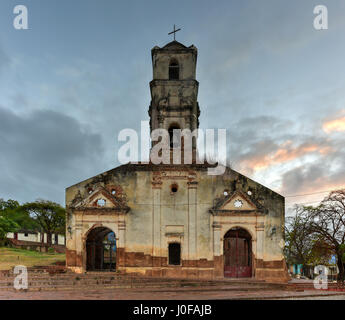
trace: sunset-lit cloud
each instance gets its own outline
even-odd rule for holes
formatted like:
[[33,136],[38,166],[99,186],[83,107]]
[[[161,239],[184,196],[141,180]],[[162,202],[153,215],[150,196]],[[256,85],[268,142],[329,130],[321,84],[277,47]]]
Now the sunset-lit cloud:
[[294,148],[292,141],[286,141],[278,147],[278,149],[268,154],[264,155],[254,155],[249,158],[241,160],[240,166],[244,169],[248,166],[251,170],[256,171],[266,169],[271,166],[282,164],[291,161],[301,158],[308,154],[317,153],[323,155],[330,153],[332,149],[328,146],[319,146],[316,144],[308,143],[304,143]]
[[[198,49],[196,77],[200,84],[198,95],[201,129],[226,128],[229,132],[227,159],[233,169],[267,187],[284,195],[323,191],[340,186],[345,179],[345,114],[341,111],[345,103],[345,65],[344,0],[328,1],[327,6],[332,15],[332,27],[326,32],[319,32],[312,28],[312,5],[310,1],[291,0],[287,2],[269,0],[261,2],[220,0],[210,8],[209,2],[193,0],[181,2],[178,17],[174,10],[168,10],[164,2],[90,0],[54,1],[36,0],[29,3],[29,20],[32,24],[28,32],[19,32],[13,29],[13,1],[0,1],[0,151],[1,179],[0,198],[13,198],[21,202],[42,198],[64,203],[66,187],[87,178],[118,166],[117,153],[122,144],[117,139],[118,133],[126,127],[140,132],[140,122],[150,120],[147,111],[151,99],[149,83],[152,79],[151,48],[157,45],[161,47],[172,40],[168,33],[175,22],[182,30],[177,35],[177,40],[187,46],[194,44]],[[75,13],[83,7],[83,19],[75,19]],[[301,202],[307,201],[303,196],[296,198]]]
[[323,125],[323,130],[327,133],[336,132],[340,132],[345,131],[345,115],[344,117],[337,119],[332,120],[324,122]]
[[[290,204],[298,202],[305,202],[321,200],[332,190],[342,189],[345,188],[345,174],[344,170],[332,170],[329,168],[330,164],[326,159],[321,160],[313,164],[305,164],[294,168],[284,173],[282,177],[282,182],[281,193],[288,197],[287,200],[287,204]],[[291,197],[289,196],[301,195],[297,197]]]
[[[316,205],[332,190],[339,189],[345,187],[345,147],[345,135],[328,136],[316,122],[311,122],[310,126],[304,126],[297,131],[294,123],[281,117],[260,117],[245,117],[236,123],[232,132],[232,145],[230,156],[233,168],[286,197],[286,208],[291,208],[295,204],[305,204]],[[333,114],[337,114],[339,119],[339,110],[334,110]],[[256,131],[252,130],[255,123]],[[314,119],[311,114],[310,120]]]

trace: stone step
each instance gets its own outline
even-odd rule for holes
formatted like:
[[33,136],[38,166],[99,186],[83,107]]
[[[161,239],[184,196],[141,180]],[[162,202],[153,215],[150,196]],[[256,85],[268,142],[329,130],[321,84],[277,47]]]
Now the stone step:
[[[278,287],[287,286],[284,284],[270,283],[254,281],[245,281],[235,280],[231,281],[227,280],[198,280],[188,279],[150,278],[138,277],[124,276],[113,275],[115,276],[103,275],[93,275],[85,274],[75,275],[77,274],[69,275],[44,275],[29,275],[29,281],[31,284],[38,283],[36,284],[53,283],[67,283],[71,282],[88,283],[99,284],[115,282],[118,283],[144,284],[148,285],[155,284],[163,286],[172,285],[183,287],[184,286],[215,286],[224,285],[228,286],[235,285],[245,285],[255,287],[260,287],[263,285],[273,287]],[[0,284],[8,285],[14,281],[15,276],[0,278]]]
[[[258,285],[269,282],[253,280],[247,281],[249,280],[244,281],[239,279],[218,279],[214,280],[194,279],[167,278],[144,277],[132,276],[130,275],[108,274],[56,274],[52,275],[43,273],[37,274],[29,274],[29,279],[38,279],[36,280],[45,279],[66,279],[70,280],[77,279],[102,279],[121,280],[121,279],[133,281],[137,281],[160,282],[164,281],[167,282],[175,282],[186,283],[190,282],[205,283],[218,283],[216,284],[225,283],[246,283],[252,285]],[[0,277],[0,280],[14,279],[17,275],[11,274],[7,276]]]
[[[258,289],[249,286],[217,287],[212,287],[194,288],[196,287],[188,288],[178,288],[174,287],[166,288],[154,287],[148,289],[153,289],[148,291],[146,286],[141,287],[141,289],[145,289],[145,292],[206,292],[212,292],[221,290],[224,291],[239,291],[254,292]],[[69,285],[42,286],[30,286],[23,291],[49,291],[56,290],[63,291],[63,290],[90,289],[90,286],[79,286],[77,287]],[[123,286],[113,285],[104,285],[101,289],[132,289],[132,287],[124,285]],[[11,288],[8,287],[4,288],[0,288],[0,290],[9,291],[18,291],[11,287]],[[260,290],[267,291],[272,291],[272,288],[263,286]],[[136,292],[141,291],[139,286],[137,289]],[[91,288],[96,290],[98,289],[93,287]]]
[[[77,278],[76,277],[70,278],[48,277],[33,278],[29,276],[28,281],[37,283],[44,282],[50,282],[54,281],[63,282],[81,282],[104,283],[104,282],[133,283],[152,284],[165,285],[169,284],[181,286],[189,286],[193,285],[198,286],[211,286],[224,285],[228,286],[235,285],[243,285],[244,283],[238,282],[208,282],[194,280],[184,281],[170,281],[165,279],[157,280],[145,279],[117,278],[87,278],[89,277],[81,278],[83,277]],[[0,283],[9,283],[14,281],[14,276],[13,278],[1,279]],[[252,283],[245,283],[247,286],[258,287],[262,286],[264,284]],[[267,283],[264,285],[275,286],[281,286],[281,284],[273,284]]]
[[[126,275],[111,271],[107,272],[91,271],[81,274],[74,273],[62,266],[45,266],[41,267],[34,267],[28,268],[29,284],[29,290],[52,290],[59,289],[78,290],[88,288],[102,289],[107,288],[154,288],[157,290],[177,289],[198,290],[207,290],[204,288],[213,288],[215,291],[217,287],[221,286],[230,290],[276,290],[286,290],[286,284],[269,283],[262,280],[248,279],[213,279],[215,280],[199,279],[164,278],[154,277],[144,277],[137,274]],[[14,278],[18,275],[13,275],[13,269],[0,272],[0,290],[14,290],[13,286]]]
[[[163,281],[176,282],[182,282],[180,283],[194,281],[200,283],[240,283],[257,284],[259,285],[266,282],[253,280],[249,281],[243,281],[238,279],[234,280],[222,279],[218,280],[190,279],[162,278],[146,277],[142,277],[126,275],[122,275],[114,274],[112,275],[106,274],[56,274],[52,275],[43,273],[39,274],[32,274],[28,273],[30,279],[45,279],[49,278],[74,279],[78,278],[79,279],[112,279],[129,279],[135,281],[135,280],[142,281],[159,282]],[[11,274],[7,276],[1,277],[0,276],[0,280],[13,279],[18,275]]]
[[[283,287],[287,285],[281,284],[264,283],[246,282],[238,282],[240,281],[232,282],[226,281],[222,282],[210,281],[197,281],[193,280],[185,281],[170,281],[166,279],[155,279],[137,278],[128,278],[124,277],[120,278],[102,277],[103,278],[85,277],[81,277],[77,276],[71,277],[59,277],[55,276],[53,277],[41,277],[37,278],[33,277],[29,277],[28,281],[32,284],[59,283],[71,283],[69,282],[78,283],[100,284],[109,283],[127,283],[139,285],[139,284],[148,285],[154,284],[162,286],[167,286],[169,285],[182,287],[185,286],[217,286],[222,285],[229,286],[244,285],[254,287],[260,287],[264,285],[272,287]],[[0,280],[0,284],[7,285],[14,282],[14,278],[8,278]]]
[[[187,284],[188,285],[192,284],[201,285],[229,285],[244,284],[252,286],[261,286],[262,284],[274,286],[280,286],[281,284],[273,283],[250,281],[252,282],[235,281],[231,281],[223,280],[225,281],[207,280],[198,280],[188,279],[190,280],[159,278],[147,278],[133,277],[119,276],[121,277],[113,276],[99,276],[77,275],[70,276],[54,275],[55,276],[43,275],[37,276],[29,275],[29,281],[100,281],[98,282],[107,281],[119,281],[126,282],[149,283],[173,283],[181,285]],[[12,277],[1,278],[0,283],[6,282],[10,282],[14,280],[15,276],[10,276]]]
[[[156,283],[142,282],[120,281],[116,281],[106,280],[102,281],[96,280],[75,280],[71,281],[57,280],[35,281],[32,281],[28,280],[29,285],[44,285],[49,284],[47,285],[56,284],[67,284],[72,283],[75,285],[80,285],[78,284],[85,285],[83,284],[94,285],[99,285],[99,286],[110,283],[117,284],[126,284],[136,286],[156,286],[160,287],[167,286],[179,287],[190,286],[201,286],[193,283],[181,286],[180,284],[170,283],[172,282],[162,283]],[[3,286],[8,286],[13,285],[13,281],[10,281],[6,282],[0,283],[0,287]]]
[[[75,277],[83,278],[87,278],[85,277],[92,278],[121,278],[121,275],[120,277],[115,275],[113,276],[89,276],[82,274],[49,274],[44,273],[36,274],[28,273],[28,276],[34,278],[48,278],[46,277],[53,278],[58,278],[56,277],[63,278],[77,278]],[[11,277],[15,277],[19,274],[12,274],[5,277],[0,277],[0,279],[5,279]]]
[[[99,286],[85,284],[83,285],[79,284],[75,285],[70,283],[69,284],[39,285],[30,285],[26,291],[40,291],[63,290],[87,290],[120,289],[134,289],[138,290],[143,289],[156,292],[156,291],[160,291],[164,292],[184,290],[189,291],[195,292],[218,291],[220,290],[225,291],[244,291],[257,292],[258,290],[271,291],[279,290],[280,289],[262,286],[264,287],[254,288],[250,286],[238,286],[222,287],[222,289],[216,286],[214,287],[186,287],[164,286],[164,288],[160,286],[153,286],[139,285],[133,286],[129,284],[103,284]],[[0,287],[0,291],[16,291],[13,286],[8,286],[6,287]]]
[[[312,283],[301,283],[295,284],[295,283],[293,284],[287,284],[287,288],[292,289],[315,289],[314,284]],[[345,289],[344,287],[340,287],[337,283],[328,283],[328,289],[337,289],[337,288],[341,289],[341,288]]]

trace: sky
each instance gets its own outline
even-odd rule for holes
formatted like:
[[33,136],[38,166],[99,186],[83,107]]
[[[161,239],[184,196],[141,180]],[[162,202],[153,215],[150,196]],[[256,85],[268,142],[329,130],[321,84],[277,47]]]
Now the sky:
[[[200,128],[226,128],[228,132],[228,155],[232,168],[285,196],[287,209],[296,203],[317,204],[331,190],[345,187],[345,2],[341,0],[326,1],[274,0],[211,1],[105,0],[0,0],[0,198],[17,200],[21,203],[38,199],[48,199],[64,205],[65,188],[93,176],[118,166],[117,152],[123,143],[118,141],[118,133],[125,128],[140,130],[141,121],[149,120],[147,113],[150,101],[149,82],[152,78],[151,49],[157,45],[161,47],[173,39],[168,34],[175,24],[181,31],[177,33],[177,40],[187,46],[194,44],[198,49],[197,78],[199,82]],[[13,27],[14,7],[23,3],[28,9],[28,30],[17,30]],[[328,30],[316,30],[313,26],[315,5],[326,4],[328,11]]]

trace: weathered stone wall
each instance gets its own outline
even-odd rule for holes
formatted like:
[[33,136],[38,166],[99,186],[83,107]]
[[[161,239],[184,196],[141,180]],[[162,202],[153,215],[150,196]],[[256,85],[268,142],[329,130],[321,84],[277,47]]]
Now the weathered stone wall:
[[[177,42],[173,42],[162,48],[156,47],[152,49],[153,79],[150,83],[151,101],[149,111],[151,122],[151,130],[162,128],[167,130],[172,126],[176,126],[182,129],[189,129],[192,131],[198,128],[198,120],[200,112],[197,100],[199,83],[196,78],[197,49],[193,46],[187,47]],[[179,71],[179,79],[173,80],[169,80],[169,66],[171,61],[177,62]],[[194,142],[193,147],[197,146]]]
[[[119,247],[118,269],[127,272],[138,272],[148,275],[207,277],[223,277],[223,238],[226,232],[233,227],[241,227],[247,230],[252,237],[254,276],[258,278],[269,278],[282,279],[284,275],[284,262],[280,242],[282,238],[282,227],[284,219],[284,201],[283,197],[247,178],[229,169],[223,176],[207,176],[207,168],[200,166],[170,166],[130,165],[121,167],[83,182],[67,189],[66,198],[67,209],[70,215],[69,223],[73,229],[71,237],[67,235],[68,263],[85,270],[85,242],[89,229],[99,225],[108,227],[115,232]],[[118,212],[110,207],[82,211],[68,208],[78,193],[86,198],[90,189],[95,191],[100,187],[107,187],[108,185],[121,187],[126,196],[130,210],[126,213]],[[224,190],[231,194],[238,190],[244,193],[251,192],[251,197],[254,202],[263,205],[259,212],[211,212],[217,202],[225,198]],[[170,242],[181,242],[181,266],[168,266],[168,246]],[[171,189],[172,185],[177,186],[178,190],[174,193]],[[276,232],[272,234],[273,226]]]
[[174,50],[154,49],[152,51],[153,75],[153,79],[165,80],[169,80],[169,65],[171,60],[174,59],[178,62],[180,69],[180,80],[192,80],[196,78],[196,73],[197,51],[195,47],[192,49],[185,48],[185,50],[181,49]]

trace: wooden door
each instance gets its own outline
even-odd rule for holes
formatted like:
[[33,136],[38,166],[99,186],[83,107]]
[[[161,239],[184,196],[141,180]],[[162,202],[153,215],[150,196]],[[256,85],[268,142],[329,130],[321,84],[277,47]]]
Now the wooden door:
[[234,232],[228,232],[224,239],[224,276],[227,277],[238,278],[247,277],[251,277],[252,273],[251,262],[251,241],[250,237],[243,232],[239,232],[239,230],[235,230]]

